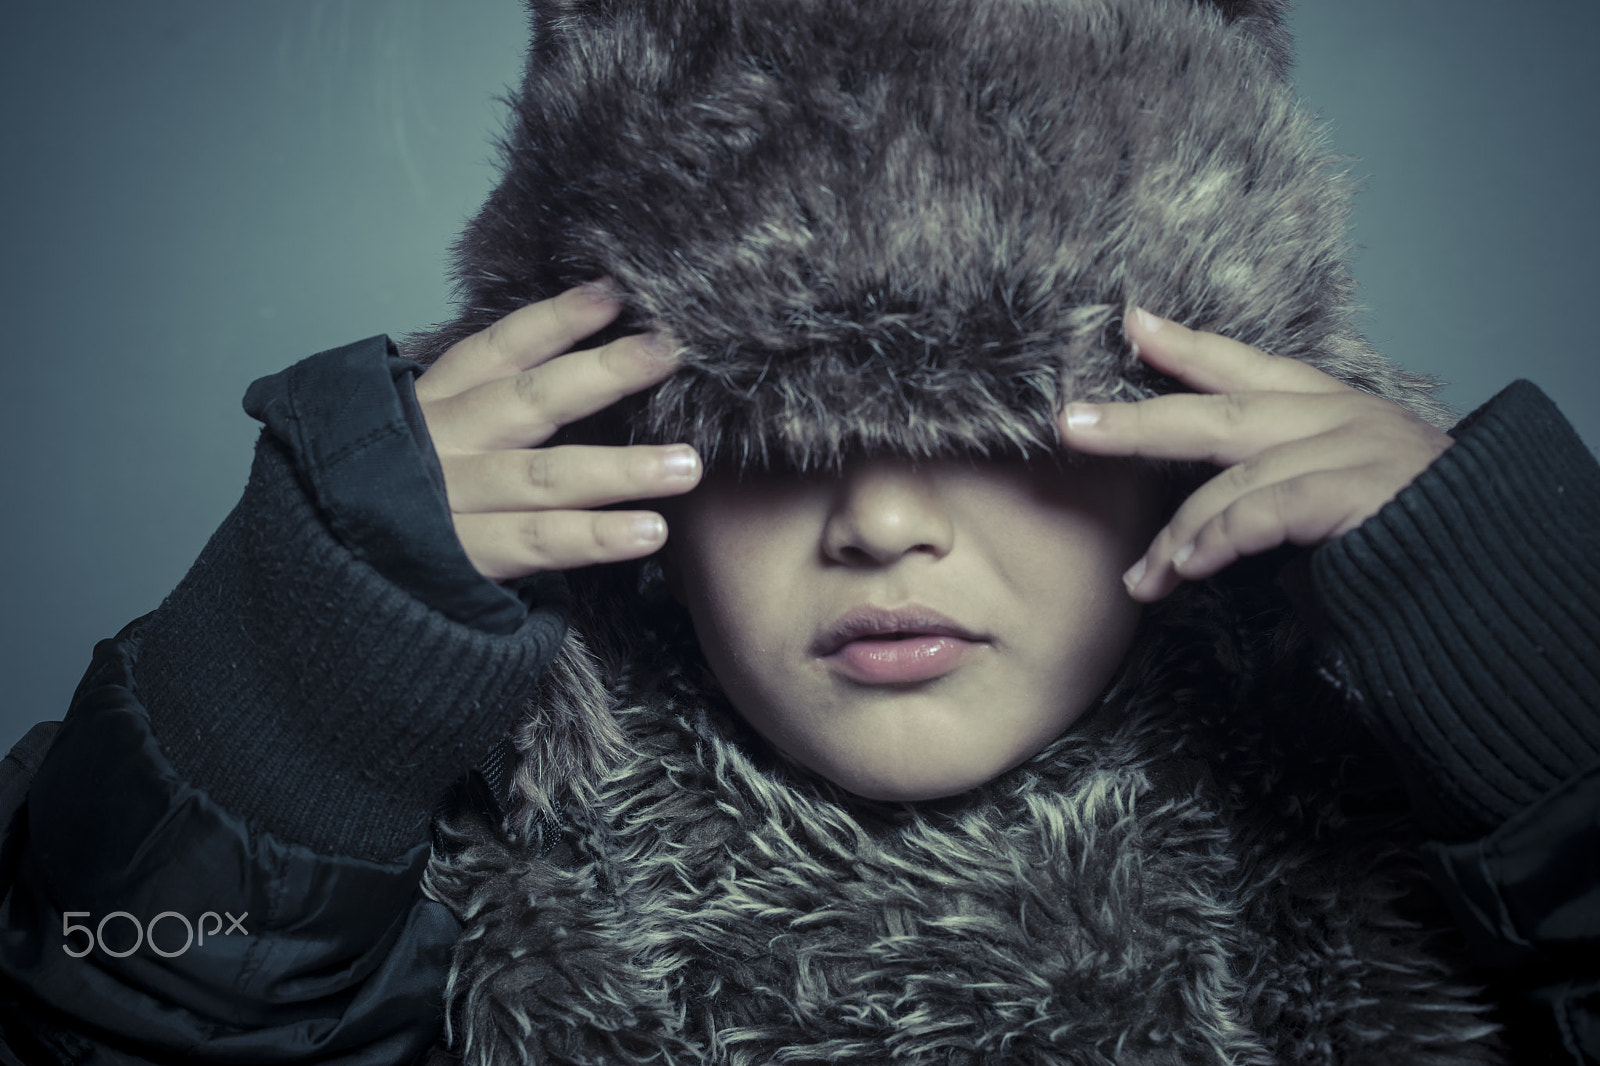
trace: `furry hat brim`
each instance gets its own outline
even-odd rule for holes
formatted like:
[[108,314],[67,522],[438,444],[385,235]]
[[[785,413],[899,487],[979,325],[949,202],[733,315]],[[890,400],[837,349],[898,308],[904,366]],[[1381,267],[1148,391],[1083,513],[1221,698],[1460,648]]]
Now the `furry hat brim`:
[[711,465],[829,467],[854,451],[911,455],[1054,451],[1054,413],[1069,399],[1138,399],[1182,387],[1131,358],[1119,332],[1128,303],[1304,361],[1446,426],[1456,415],[1428,396],[1436,381],[1393,368],[1356,333],[1345,233],[1350,184],[1283,77],[1289,53],[1280,0],[663,0],[642,4],[531,0],[533,44],[505,147],[503,179],[456,248],[465,313],[412,348],[424,360],[518,306],[603,274],[616,279],[629,310],[615,331],[648,327],[669,330],[685,350],[684,368],[629,412],[626,435],[637,441],[689,441]]

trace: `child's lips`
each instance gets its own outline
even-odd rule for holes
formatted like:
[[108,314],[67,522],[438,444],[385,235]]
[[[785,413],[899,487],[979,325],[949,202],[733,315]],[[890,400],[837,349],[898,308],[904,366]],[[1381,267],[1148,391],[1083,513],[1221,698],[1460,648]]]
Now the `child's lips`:
[[825,628],[813,642],[812,653],[849,679],[865,684],[907,684],[931,680],[955,670],[975,647],[988,640],[937,611],[917,604],[893,609],[865,606],[849,611]]
[[938,634],[903,634],[887,638],[866,637],[850,641],[823,659],[849,679],[865,684],[908,684],[932,680],[956,670],[978,642],[954,636]]

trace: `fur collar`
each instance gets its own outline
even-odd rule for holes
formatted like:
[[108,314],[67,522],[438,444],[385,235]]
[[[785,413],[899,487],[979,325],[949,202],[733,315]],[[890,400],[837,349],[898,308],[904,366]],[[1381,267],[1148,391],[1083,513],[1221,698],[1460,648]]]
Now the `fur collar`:
[[[1309,677],[1303,655],[1273,662],[1270,646],[1216,625],[1219,605],[1190,601],[1150,627],[1097,711],[1035,759],[962,798],[915,806],[864,805],[772,758],[692,671],[633,676],[622,688],[618,716],[630,752],[569,814],[567,836],[545,856],[529,801],[500,828],[471,813],[456,816],[424,884],[466,923],[447,988],[454,1044],[466,1063],[1129,1063],[1472,1063],[1497,1061],[1489,1026],[1418,917],[1427,890],[1401,848],[1409,829],[1370,801],[1385,769]],[[1373,813],[1352,817],[1352,795]]]

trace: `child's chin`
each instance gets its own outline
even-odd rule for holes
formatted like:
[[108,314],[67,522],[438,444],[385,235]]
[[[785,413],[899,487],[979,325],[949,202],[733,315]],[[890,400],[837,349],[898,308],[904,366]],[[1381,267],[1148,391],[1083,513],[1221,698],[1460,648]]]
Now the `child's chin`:
[[862,766],[856,765],[819,768],[818,772],[840,787],[863,799],[885,802],[913,802],[948,798],[974,789],[992,780],[1027,757],[1023,756],[1008,762],[1001,761],[917,768]]
[[787,707],[754,716],[740,712],[749,724],[790,761],[863,799],[886,802],[910,802],[944,799],[977,789],[1033,757],[1070,725],[1070,717],[1049,706],[1044,709],[991,697],[981,713],[974,712],[975,698],[959,692],[957,698],[924,692],[889,696],[875,694],[871,700],[829,708],[828,713],[804,714]]
[[902,786],[887,787],[871,786],[858,788],[842,785],[846,790],[863,799],[879,802],[890,802],[909,803],[942,799],[963,794],[993,778],[994,774],[964,783],[920,786],[909,784]]

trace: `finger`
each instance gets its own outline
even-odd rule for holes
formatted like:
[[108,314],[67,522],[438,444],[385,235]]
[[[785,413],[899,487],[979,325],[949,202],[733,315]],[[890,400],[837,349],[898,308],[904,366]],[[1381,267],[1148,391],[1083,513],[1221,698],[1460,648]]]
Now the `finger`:
[[1211,462],[1225,467],[1288,441],[1322,433],[1370,413],[1371,404],[1388,402],[1351,389],[1340,395],[1293,392],[1243,392],[1204,394],[1169,394],[1133,403],[1069,404],[1057,420],[1063,443],[1074,450],[1092,454]]
[[1349,386],[1301,360],[1273,355],[1242,342],[1216,334],[1190,329],[1178,323],[1161,318],[1141,308],[1135,308],[1125,317],[1124,330],[1140,359],[1203,393],[1247,391],[1311,392],[1323,393],[1349,390]]
[[606,278],[571,289],[551,298],[521,307],[448,349],[415,383],[419,400],[432,401],[457,394],[475,386],[525,371],[569,350],[575,343],[612,323],[622,311],[622,304]]
[[1191,544],[1180,546],[1167,563],[1152,563],[1129,588],[1134,599],[1148,602],[1164,597],[1183,580],[1196,580],[1213,575],[1242,556],[1258,554],[1288,542],[1309,547],[1326,541],[1361,521],[1352,514],[1362,496],[1363,483],[1370,475],[1365,467],[1323,470],[1268,484],[1241,497],[1203,524]]
[[442,454],[532,447],[548,439],[561,427],[604,408],[625,396],[660,382],[675,370],[679,362],[671,340],[660,333],[626,336],[600,348],[571,352],[516,375],[485,383],[422,407],[435,447]]
[[533,449],[520,449],[441,457],[451,510],[458,513],[584,509],[632,500],[674,496],[691,490],[701,478],[701,465],[696,451],[688,445],[620,447],[567,446]]
[[[1151,569],[1169,561],[1182,546],[1192,543],[1205,525],[1243,497],[1268,486],[1319,471],[1365,466],[1380,457],[1370,436],[1362,433],[1337,430],[1274,447],[1223,470],[1190,494],[1153,539],[1143,558]],[[1332,499],[1308,501],[1312,507],[1333,506],[1339,502]]]
[[571,510],[524,513],[463,514],[455,517],[457,536],[474,567],[488,579],[501,582],[535,573],[629,560],[649,554],[664,545],[667,533],[664,518],[652,512]]

